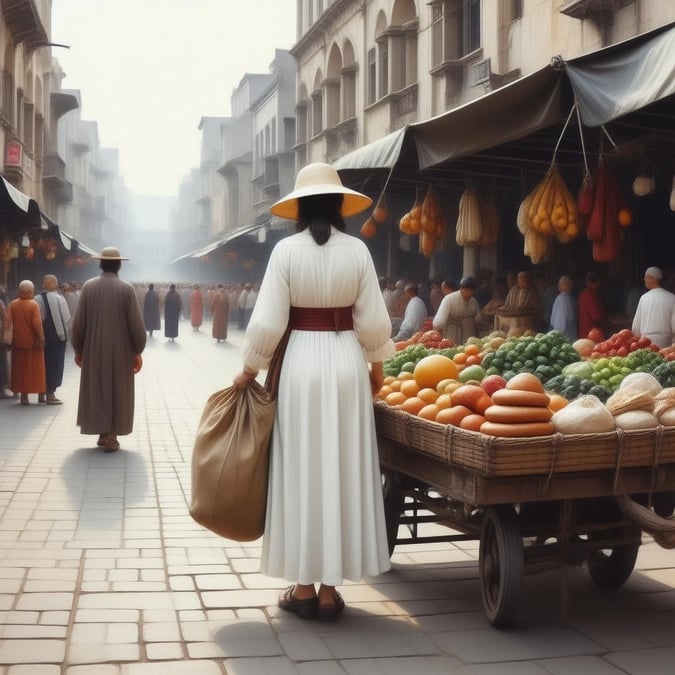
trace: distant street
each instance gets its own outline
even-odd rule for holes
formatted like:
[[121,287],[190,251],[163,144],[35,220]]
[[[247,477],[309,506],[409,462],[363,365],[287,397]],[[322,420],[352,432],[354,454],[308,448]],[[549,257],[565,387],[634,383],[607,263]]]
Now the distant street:
[[218,344],[210,337],[210,323],[196,333],[181,319],[179,339],[170,344],[159,330],[148,342],[142,372],[137,376],[135,432],[120,439],[122,450],[108,455],[95,446],[96,436],[81,436],[75,424],[79,376],[69,348],[64,386],[56,392],[63,406],[19,406],[17,400],[0,400],[0,675],[506,675],[659,675],[673,672],[675,661],[675,552],[663,550],[645,537],[635,572],[623,589],[612,593],[598,591],[583,568],[526,577],[518,626],[505,632],[492,628],[484,617],[478,575],[478,542],[400,546],[393,555],[393,570],[383,576],[340,587],[348,607],[336,624],[303,621],[276,608],[277,593],[290,582],[258,574],[259,542],[244,544],[223,540],[198,526],[188,515],[192,442],[204,401],[213,391],[228,386],[241,364],[239,353],[242,331],[230,328],[230,341]]

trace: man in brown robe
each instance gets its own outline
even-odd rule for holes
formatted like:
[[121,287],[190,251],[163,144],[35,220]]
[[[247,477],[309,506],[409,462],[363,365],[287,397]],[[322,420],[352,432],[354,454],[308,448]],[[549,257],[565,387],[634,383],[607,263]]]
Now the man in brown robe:
[[539,330],[541,321],[541,304],[539,295],[533,284],[530,273],[526,271],[520,271],[517,276],[516,284],[509,290],[504,303],[496,312],[499,329],[513,335],[518,335],[527,330],[535,332]]
[[210,304],[210,310],[213,318],[212,329],[212,336],[219,342],[227,339],[227,335],[229,318],[229,297],[223,284],[218,284],[217,288],[212,296]]
[[28,280],[24,280],[19,285],[19,297],[11,302],[7,309],[5,320],[11,327],[12,332],[11,353],[11,380],[10,389],[16,393],[20,393],[20,405],[29,405],[28,393],[39,393],[40,402],[44,401],[44,392],[46,388],[46,377],[44,357],[44,351],[45,339],[39,306],[34,299],[34,284]]
[[75,354],[75,362],[82,367],[77,422],[83,434],[99,434],[97,444],[109,453],[119,449],[118,435],[127,435],[133,430],[134,402],[134,374],[140,370],[142,363],[141,354],[146,346],[146,331],[141,310],[133,286],[117,276],[123,259],[118,249],[107,246],[96,259],[100,260],[101,275],[84,283],[71,329],[71,339]]

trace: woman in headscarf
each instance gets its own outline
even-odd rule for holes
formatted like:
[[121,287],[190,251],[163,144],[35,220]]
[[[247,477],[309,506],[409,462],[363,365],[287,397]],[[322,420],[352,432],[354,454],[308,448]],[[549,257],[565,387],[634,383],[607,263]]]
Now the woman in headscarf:
[[261,567],[264,574],[297,581],[280,595],[279,608],[295,613],[302,619],[336,620],[345,604],[335,587],[345,579],[356,580],[382,573],[390,568],[372,398],[383,382],[382,361],[394,354],[390,321],[369,251],[362,241],[345,233],[345,217],[364,211],[372,203],[369,197],[344,187],[335,169],[327,164],[309,164],[298,173],[294,191],[271,207],[273,215],[298,220],[297,233],[280,241],[273,249],[242,346],[244,369],[233,379],[237,387],[246,387],[269,362],[288,327],[290,331],[280,373],[275,421],[272,436],[268,500]]
[[28,280],[23,280],[19,285],[19,297],[11,302],[7,308],[6,321],[12,328],[11,357],[11,377],[10,390],[20,394],[20,405],[29,405],[29,393],[38,393],[40,402],[44,402],[44,393],[46,389],[46,376],[44,354],[45,338],[39,306],[34,299],[34,284]]

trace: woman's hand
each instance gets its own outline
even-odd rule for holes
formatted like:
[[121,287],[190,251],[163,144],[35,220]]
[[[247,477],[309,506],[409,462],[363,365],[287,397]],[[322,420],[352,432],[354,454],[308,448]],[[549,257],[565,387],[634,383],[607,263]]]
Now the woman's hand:
[[383,366],[382,362],[372,362],[369,376],[370,374],[371,389],[373,396],[377,395],[383,385],[384,378],[383,371]]
[[245,368],[241,372],[234,377],[233,382],[235,387],[243,389],[248,387],[251,382],[255,379],[257,375],[257,371],[251,371]]
[[137,353],[134,357],[133,371],[135,375],[136,374],[140,371],[143,365],[143,360],[141,355]]
[[76,353],[74,357],[75,364],[79,367],[81,367],[83,358],[82,359],[82,354],[78,354]]

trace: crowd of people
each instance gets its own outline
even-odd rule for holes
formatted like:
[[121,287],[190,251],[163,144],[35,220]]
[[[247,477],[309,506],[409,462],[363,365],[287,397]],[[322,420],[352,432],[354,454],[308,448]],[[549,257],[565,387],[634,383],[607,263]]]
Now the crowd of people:
[[[63,402],[56,396],[56,389],[62,384],[66,347],[72,336],[72,322],[77,312],[83,284],[69,281],[60,284],[56,276],[49,274],[42,279],[41,289],[36,289],[32,281],[24,280],[19,284],[14,299],[9,297],[6,287],[0,285],[0,335],[5,335],[0,341],[0,398],[18,398],[21,405],[30,405],[29,395],[37,395],[37,402],[56,406]],[[192,331],[199,331],[205,320],[212,320],[212,338],[218,342],[227,340],[229,324],[233,323],[242,329],[246,327],[257,298],[258,285],[249,283],[150,283],[131,283],[141,311],[143,327],[148,337],[153,338],[156,331],[161,331],[163,319],[165,338],[172,343],[179,335],[180,320],[189,321]]]
[[[392,336],[395,341],[404,341],[423,329],[432,327],[456,344],[464,343],[471,336],[484,336],[494,331],[502,331],[509,335],[519,335],[526,331],[536,332],[558,330],[571,340],[587,337],[594,328],[606,335],[621,327],[631,328],[636,334],[645,335],[657,343],[668,342],[675,333],[675,325],[669,326],[675,315],[670,306],[675,299],[659,268],[651,267],[645,272],[642,284],[623,291],[604,281],[598,272],[589,271],[581,281],[576,281],[565,273],[552,284],[526,270],[501,276],[482,271],[478,279],[469,276],[456,281],[452,279],[426,281],[380,279],[380,286],[392,323]],[[655,308],[648,312],[645,307]]]

